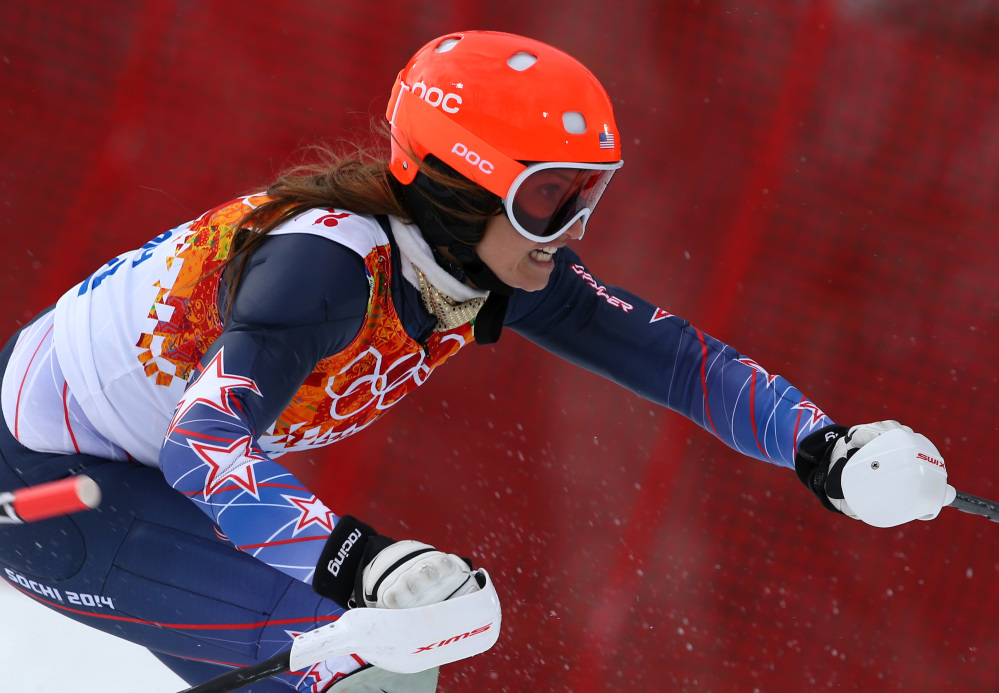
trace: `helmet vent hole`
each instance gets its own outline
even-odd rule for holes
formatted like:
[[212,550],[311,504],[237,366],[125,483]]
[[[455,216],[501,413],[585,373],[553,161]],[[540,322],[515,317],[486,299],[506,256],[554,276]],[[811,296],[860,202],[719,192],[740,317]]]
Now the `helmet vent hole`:
[[523,71],[531,67],[538,61],[538,57],[530,52],[521,51],[511,56],[507,62],[508,66],[517,71]]
[[442,53],[450,51],[454,46],[458,44],[461,38],[447,38],[442,41],[436,46],[435,51],[437,53]]
[[582,113],[573,111],[563,113],[562,118],[563,125],[566,131],[571,134],[582,134],[586,132],[587,128],[585,119]]

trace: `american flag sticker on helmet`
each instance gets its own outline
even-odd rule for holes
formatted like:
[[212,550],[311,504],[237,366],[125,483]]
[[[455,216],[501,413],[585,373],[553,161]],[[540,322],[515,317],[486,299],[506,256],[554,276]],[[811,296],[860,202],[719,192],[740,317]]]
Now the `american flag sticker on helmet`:
[[613,134],[609,132],[600,132],[599,135],[599,148],[604,149],[613,149],[615,145],[615,138]]

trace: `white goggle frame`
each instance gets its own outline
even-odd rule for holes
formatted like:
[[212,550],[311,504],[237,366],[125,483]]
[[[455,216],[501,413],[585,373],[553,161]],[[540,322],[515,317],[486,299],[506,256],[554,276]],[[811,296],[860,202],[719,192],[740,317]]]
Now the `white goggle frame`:
[[[577,221],[581,221],[585,233],[585,224],[610,181],[614,171],[622,167],[623,161],[611,163],[545,162],[527,164],[525,169],[518,174],[512,183],[506,196],[503,200],[504,210],[514,228],[524,237],[535,242],[547,242],[557,239],[569,230]],[[546,235],[538,235],[528,230],[517,220],[514,205],[517,192],[525,181],[533,174],[546,169],[568,169],[611,172],[597,179],[593,191],[584,197],[583,206],[559,226],[558,230]]]

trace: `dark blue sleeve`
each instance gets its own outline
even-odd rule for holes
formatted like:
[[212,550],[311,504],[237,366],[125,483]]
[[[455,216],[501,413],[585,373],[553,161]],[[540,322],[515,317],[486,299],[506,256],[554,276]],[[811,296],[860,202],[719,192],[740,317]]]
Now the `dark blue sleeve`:
[[556,355],[614,381],[641,396],[683,414],[738,451],[761,460],[792,468],[798,442],[812,430],[833,423],[828,417],[781,376],[771,375],[760,365],[678,317],[619,287],[607,285],[589,271],[574,252],[563,247],[556,255],[556,266],[548,286],[540,292],[516,292],[510,304],[505,323],[518,333]]
[[293,577],[309,582],[325,541],[338,517],[294,476],[260,449],[257,440],[284,410],[319,360],[342,349],[357,335],[366,312],[369,286],[363,261],[356,253],[324,238],[300,233],[269,238],[254,254],[238,286],[221,336],[209,347],[178,406],[161,449],[159,464],[169,483],[205,511],[237,547]]

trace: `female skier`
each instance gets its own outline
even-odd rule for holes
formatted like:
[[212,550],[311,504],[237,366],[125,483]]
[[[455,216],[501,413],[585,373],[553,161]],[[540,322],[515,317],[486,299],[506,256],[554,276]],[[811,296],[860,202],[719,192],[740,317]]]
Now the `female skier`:
[[[0,356],[4,428],[0,427],[0,489],[11,490],[84,472],[98,483],[105,499],[99,510],[3,529],[0,575],[37,600],[87,625],[138,643],[192,685],[288,648],[292,636],[334,620],[347,608],[398,608],[436,603],[480,589],[467,562],[415,540],[396,541],[324,502],[276,461],[281,454],[334,443],[365,428],[471,342],[494,343],[506,327],[550,351],[692,419],[739,452],[792,469],[828,509],[849,514],[838,476],[848,455],[898,423],[884,422],[847,429],[834,423],[788,382],[652,303],[597,278],[567,244],[582,238],[589,218],[621,162],[621,141],[608,96],[596,78],[575,59],[547,45],[515,35],[472,31],[442,36],[423,47],[399,74],[387,106],[391,155],[333,155],[282,176],[265,192],[232,200],[113,259],[67,292],[13,337]],[[252,691],[435,691],[437,669],[409,675],[390,674],[354,657],[340,657],[254,685]]]

